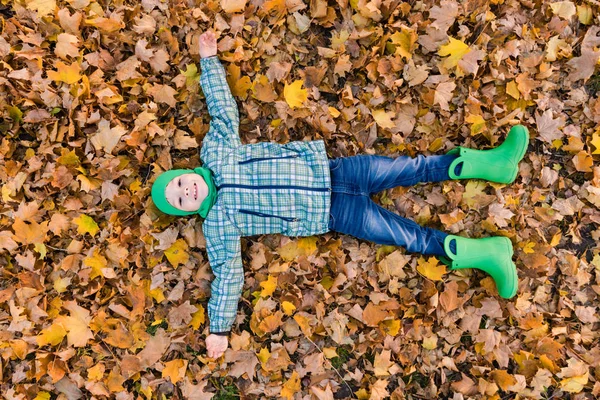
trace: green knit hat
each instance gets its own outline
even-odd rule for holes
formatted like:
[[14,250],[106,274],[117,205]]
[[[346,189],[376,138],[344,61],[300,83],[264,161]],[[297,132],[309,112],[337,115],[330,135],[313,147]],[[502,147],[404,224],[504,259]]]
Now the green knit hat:
[[[151,196],[154,203],[160,211],[167,214],[179,216],[198,214],[204,219],[216,201],[217,190],[213,180],[211,172],[208,168],[200,167],[192,169],[175,169],[166,171],[159,175],[154,182],[151,191]],[[200,206],[199,210],[195,211],[187,211],[181,210],[171,205],[167,200],[165,196],[165,191],[166,187],[171,180],[186,173],[196,173],[202,176],[208,188],[208,194]]]

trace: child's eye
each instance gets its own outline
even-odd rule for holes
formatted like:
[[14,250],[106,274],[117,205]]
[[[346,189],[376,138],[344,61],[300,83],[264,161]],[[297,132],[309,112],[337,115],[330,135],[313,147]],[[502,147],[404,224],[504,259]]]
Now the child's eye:
[[182,204],[182,198],[179,198],[179,203],[181,207]]
[[178,186],[181,187],[181,181],[179,178],[178,182]]

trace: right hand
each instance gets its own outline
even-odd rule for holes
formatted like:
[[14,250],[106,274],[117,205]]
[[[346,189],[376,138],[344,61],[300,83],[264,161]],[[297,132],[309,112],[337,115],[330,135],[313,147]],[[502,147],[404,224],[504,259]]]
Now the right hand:
[[217,54],[217,43],[215,34],[211,31],[206,31],[200,36],[199,41],[199,53],[201,58],[205,58],[213,56]]
[[226,336],[211,334],[209,334],[205,341],[207,350],[208,357],[213,358],[218,358],[225,352],[228,347],[228,337]]

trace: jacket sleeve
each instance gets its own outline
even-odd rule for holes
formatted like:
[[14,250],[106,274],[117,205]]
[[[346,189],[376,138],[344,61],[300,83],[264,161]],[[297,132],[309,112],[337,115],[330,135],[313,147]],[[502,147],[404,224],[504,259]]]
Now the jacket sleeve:
[[229,331],[235,319],[244,283],[244,274],[241,256],[240,236],[237,230],[216,205],[217,209],[213,209],[203,224],[203,230],[206,240],[207,251],[210,265],[215,277],[211,285],[211,296],[208,303],[209,329],[211,333],[224,333]]
[[202,72],[200,79],[200,83],[206,98],[209,113],[211,117],[211,121],[209,131],[204,139],[200,154],[200,156],[206,166],[214,170],[215,164],[219,162],[223,156],[223,152],[241,145],[239,134],[239,117],[238,106],[232,95],[226,79],[226,72],[217,56],[207,57],[200,60]]

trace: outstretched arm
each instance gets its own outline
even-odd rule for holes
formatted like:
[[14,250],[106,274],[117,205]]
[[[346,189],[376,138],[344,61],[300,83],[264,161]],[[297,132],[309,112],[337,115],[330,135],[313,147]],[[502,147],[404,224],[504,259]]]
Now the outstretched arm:
[[201,152],[201,157],[205,164],[210,164],[211,159],[218,160],[216,153],[221,153],[220,149],[232,148],[241,145],[239,134],[239,116],[238,107],[232,95],[226,79],[226,72],[217,56],[216,38],[213,32],[207,31],[201,35],[199,41],[202,73],[200,79],[200,84],[205,95],[211,120],[210,128],[204,140]]
[[222,212],[211,213],[212,218],[207,218],[202,225],[207,244],[207,251],[210,265],[215,277],[211,285],[211,296],[208,303],[209,328],[210,334],[206,340],[208,356],[218,358],[227,349],[229,332],[237,314],[238,306],[244,283],[244,274],[241,257],[240,235]]

